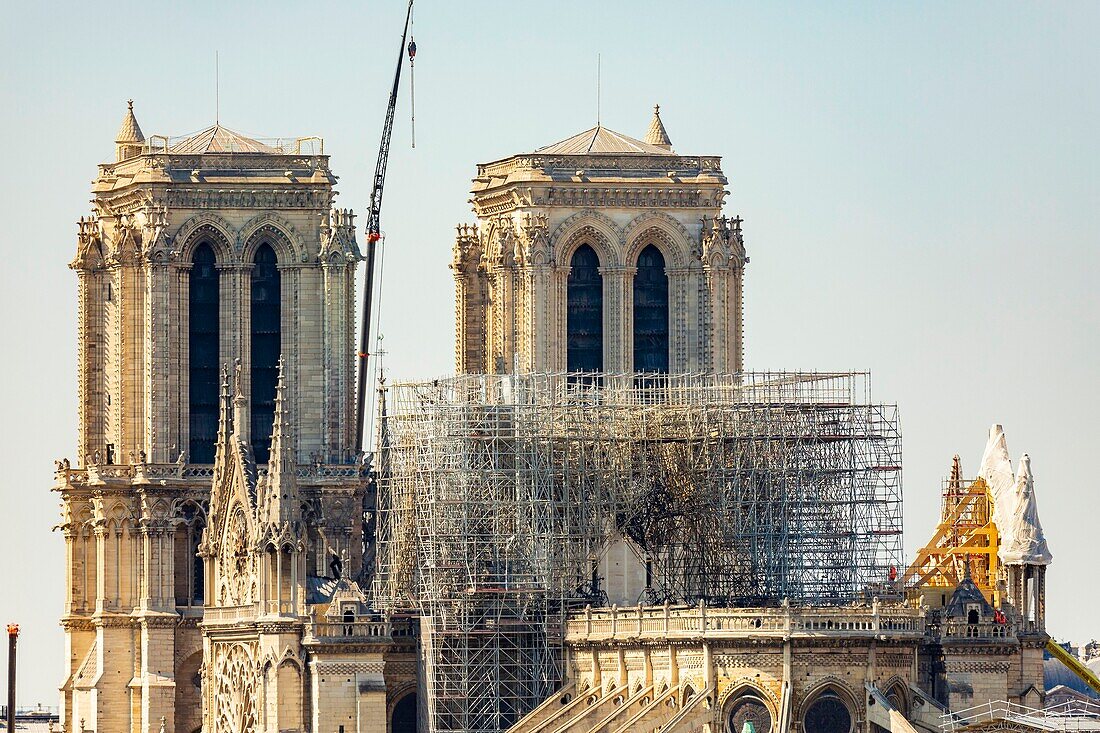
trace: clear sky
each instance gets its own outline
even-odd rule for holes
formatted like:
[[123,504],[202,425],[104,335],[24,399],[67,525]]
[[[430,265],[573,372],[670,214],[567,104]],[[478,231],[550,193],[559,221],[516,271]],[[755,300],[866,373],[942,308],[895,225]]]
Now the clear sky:
[[[990,423],[1003,422],[1013,458],[1031,453],[1041,514],[1055,559],[1049,573],[1049,630],[1063,639],[1100,638],[1100,571],[1097,566],[1100,333],[1100,149],[1097,133],[1100,110],[1100,5],[1092,3],[960,3],[448,2],[419,0],[415,17],[417,148],[410,149],[407,86],[401,100],[382,222],[388,238],[382,310],[387,368],[392,376],[431,376],[452,371],[453,289],[448,265],[455,224],[472,220],[467,198],[474,165],[556,141],[594,124],[596,54],[603,53],[602,122],[626,134],[642,137],[656,101],[677,152],[722,155],[731,190],[726,213],[743,215],[750,263],[746,278],[746,360],[751,369],[873,369],[876,398],[900,404],[905,446],[906,546],[910,554],[928,538],[938,517],[940,483],[957,451],[968,475],[976,471]],[[340,179],[340,205],[365,211],[404,2],[189,2],[8,3],[0,30],[0,133],[7,141],[0,199],[4,261],[0,269],[0,457],[0,620],[23,624],[20,701],[56,704],[64,651],[59,624],[65,581],[57,496],[50,492],[54,459],[75,454],[75,276],[65,267],[75,253],[76,218],[86,213],[96,163],[114,159],[112,141],[130,97],[145,134],[188,134],[214,122],[214,50],[221,51],[221,123],[256,136],[322,135]]]

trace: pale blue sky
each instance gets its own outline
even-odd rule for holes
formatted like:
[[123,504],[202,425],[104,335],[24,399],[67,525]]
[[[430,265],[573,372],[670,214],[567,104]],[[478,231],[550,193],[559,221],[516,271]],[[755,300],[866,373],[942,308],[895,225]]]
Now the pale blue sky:
[[[603,55],[603,122],[626,134],[642,136],[656,101],[678,152],[722,155],[731,190],[727,213],[743,215],[749,254],[746,291],[746,363],[752,369],[873,369],[876,398],[900,404],[905,446],[906,544],[910,553],[925,541],[938,517],[940,480],[958,451],[967,474],[976,471],[989,423],[1003,422],[1013,457],[1031,453],[1041,514],[1055,558],[1049,577],[1049,628],[1076,641],[1099,635],[1100,573],[1097,568],[1100,321],[1100,207],[1098,125],[1100,114],[1100,5],[1089,3],[910,4],[587,2],[523,3],[418,1],[416,17],[417,149],[409,150],[407,95],[399,111],[383,221],[388,236],[383,313],[388,368],[393,376],[430,376],[452,370],[453,295],[448,264],[454,224],[472,219],[466,202],[474,165],[565,138],[595,122],[595,54]],[[66,266],[75,251],[75,220],[87,211],[95,163],[112,159],[112,141],[129,97],[145,133],[182,134],[208,126],[214,117],[214,49],[221,57],[221,122],[258,136],[322,135],[340,179],[341,204],[364,212],[404,4],[391,2],[8,3],[0,33],[0,133],[7,142],[0,200],[4,261],[0,269],[2,498],[0,505],[0,620],[24,624],[20,701],[55,703],[62,666],[63,539],[49,530],[58,518],[56,495],[50,493],[53,459],[75,453],[75,278]]]

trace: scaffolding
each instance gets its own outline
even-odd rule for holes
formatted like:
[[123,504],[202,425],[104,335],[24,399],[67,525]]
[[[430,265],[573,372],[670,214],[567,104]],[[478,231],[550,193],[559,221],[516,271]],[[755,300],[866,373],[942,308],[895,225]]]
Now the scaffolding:
[[392,384],[381,395],[378,564],[373,588],[382,609],[418,609],[422,617],[421,650],[428,730],[476,733],[504,730],[556,690],[563,676],[563,629],[569,612],[604,602],[594,564],[611,543],[629,541],[646,561],[644,603],[737,606],[850,603],[894,595],[901,550],[900,436],[896,406],[871,403],[868,373],[761,373],[738,375],[542,374],[520,375],[463,375],[429,382]]
[[941,506],[941,520],[935,533],[903,574],[902,585],[928,600],[939,594],[943,599],[959,584],[969,567],[973,580],[991,604],[999,607],[1001,599],[997,584],[1001,572],[998,556],[999,537],[993,510],[993,494],[985,480],[981,477],[971,480],[963,478],[959,455],[954,455],[950,477],[944,481]]

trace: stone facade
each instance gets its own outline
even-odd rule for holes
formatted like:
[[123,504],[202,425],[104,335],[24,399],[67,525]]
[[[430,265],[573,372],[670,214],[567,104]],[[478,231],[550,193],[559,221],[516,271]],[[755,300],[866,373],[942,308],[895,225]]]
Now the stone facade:
[[[258,142],[216,125],[183,141],[144,137],[130,106],[116,140],[116,162],[102,164],[93,185],[92,215],[80,220],[74,261],[78,291],[78,455],[56,463],[55,488],[61,496],[67,561],[66,676],[60,692],[65,731],[194,733],[217,714],[231,691],[233,706],[255,702],[253,730],[338,730],[316,703],[327,694],[314,671],[336,658],[355,663],[411,654],[409,643],[390,641],[391,622],[365,615],[365,596],[357,590],[351,623],[327,626],[332,593],[363,578],[364,530],[369,534],[370,481],[355,439],[355,269],[360,258],[351,211],[333,208],[336,180],[319,139]],[[298,497],[294,531],[281,546],[291,559],[282,588],[294,591],[284,604],[259,608],[264,592],[255,489],[272,485],[266,460],[215,462],[219,370],[235,362],[233,439],[266,452],[273,437],[274,357],[281,359],[284,477],[292,477]],[[253,503],[251,513],[227,515],[212,498],[242,487]],[[395,702],[386,696],[416,678],[408,673],[369,689],[381,711]],[[214,578],[235,577],[250,589],[231,591]],[[233,537],[229,556],[212,551],[224,537]],[[226,574],[226,562],[242,563]]]
[[[459,225],[451,266],[456,282],[456,367],[459,372],[485,373],[571,371],[568,356],[571,265],[579,248],[588,245],[598,258],[601,307],[600,371],[739,372],[742,368],[742,284],[746,257],[739,218],[727,219],[721,214],[727,183],[717,156],[682,156],[674,153],[655,112],[660,131],[645,142],[599,127],[531,153],[479,165],[472,193],[477,225]],[[654,369],[638,361],[635,341],[639,328],[635,299],[639,257],[650,244],[660,252],[667,289],[665,364]]]
[[859,731],[940,731],[945,710],[959,711],[989,702],[1003,701],[1032,706],[1041,704],[1043,633],[1020,619],[999,624],[990,613],[977,619],[929,614],[928,609],[907,603],[874,602],[846,607],[772,607],[764,608],[650,607],[590,609],[569,619],[566,632],[567,656],[565,687],[510,730],[514,733],[591,730],[667,731],[672,730],[741,733],[749,719],[757,732],[844,733]]

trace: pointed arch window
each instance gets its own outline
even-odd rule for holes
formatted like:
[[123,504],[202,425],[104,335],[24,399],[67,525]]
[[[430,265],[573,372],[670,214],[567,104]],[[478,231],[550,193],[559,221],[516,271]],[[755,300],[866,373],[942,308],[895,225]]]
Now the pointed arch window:
[[271,245],[265,242],[259,246],[256,252],[251,277],[251,427],[252,446],[257,463],[268,463],[274,417],[275,397],[279,357],[281,350],[281,283],[276,254]]
[[196,463],[213,463],[218,423],[219,379],[218,375],[220,319],[219,275],[216,265],[216,257],[212,246],[204,241],[194,251],[189,282],[188,338],[189,370],[189,461]]
[[638,372],[665,373],[669,372],[669,290],[664,257],[656,245],[650,244],[639,254],[633,288],[633,316],[634,370]]
[[567,371],[603,371],[603,286],[599,258],[591,246],[583,243],[572,255],[567,283]]

